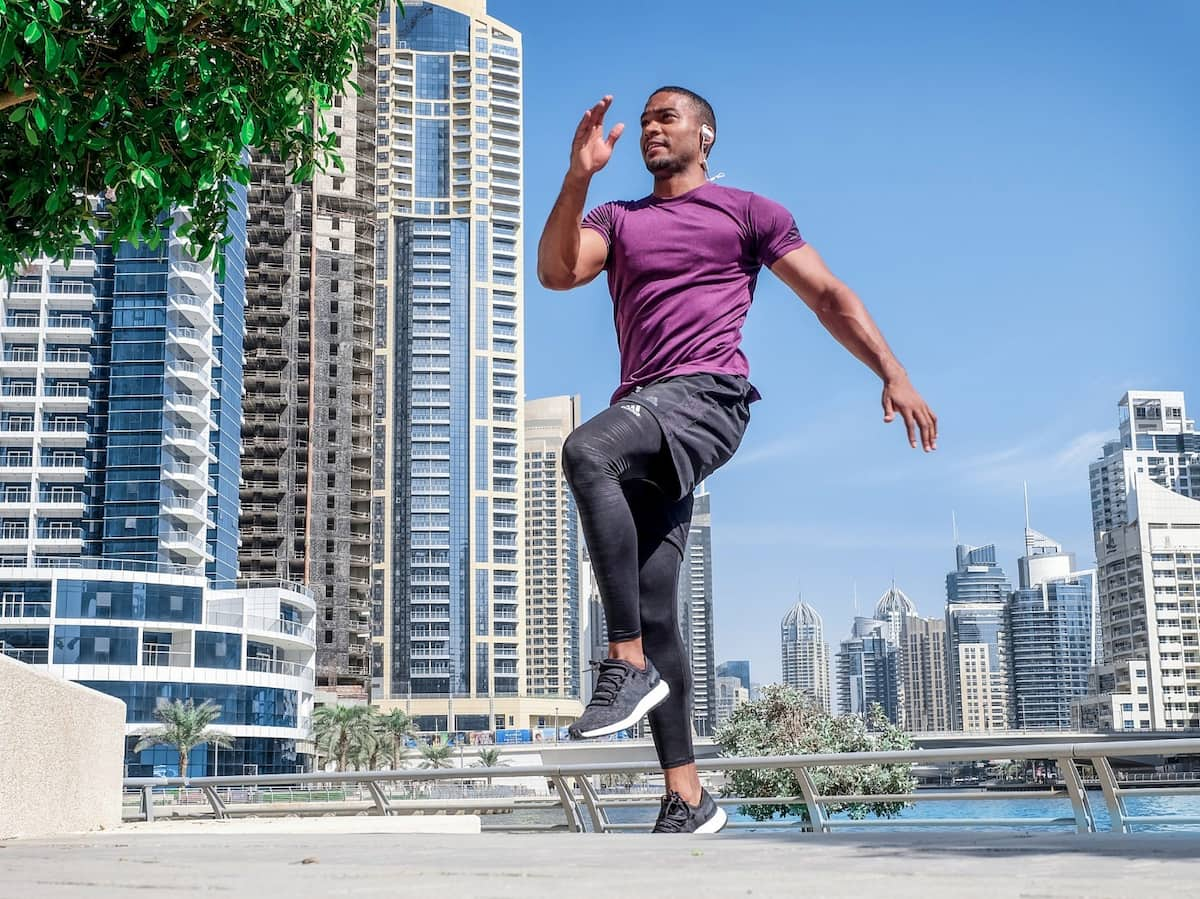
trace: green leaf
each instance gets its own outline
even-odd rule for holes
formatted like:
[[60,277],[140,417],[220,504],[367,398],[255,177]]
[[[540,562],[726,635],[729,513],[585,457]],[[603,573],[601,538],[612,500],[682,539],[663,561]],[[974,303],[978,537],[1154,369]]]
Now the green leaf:
[[133,11],[131,16],[130,23],[134,31],[140,32],[144,29],[146,20],[146,12],[144,6],[138,5]]
[[26,42],[31,45],[35,44],[41,37],[43,33],[42,26],[36,20],[32,20],[26,28],[23,36]]
[[22,104],[13,109],[8,118],[10,122],[15,123],[22,121],[29,112],[29,108],[27,104]]
[[255,124],[253,118],[247,118],[242,127],[241,132],[242,143],[248,146],[252,144],[255,136]]
[[[63,17],[63,10],[60,4],[55,0],[47,0],[47,5],[50,17],[53,22],[57,23],[61,21]],[[3,0],[0,0],[0,12],[2,12],[4,7]]]
[[32,115],[39,131],[45,131],[47,122],[45,115],[40,106],[40,103],[32,108]]
[[44,35],[44,48],[46,68],[48,72],[53,72],[57,69],[60,58],[60,47],[56,39],[52,33],[46,32]]
[[177,136],[180,142],[186,141],[190,132],[190,126],[185,116],[181,113],[176,116],[174,125]]
[[158,36],[151,27],[147,27],[145,30],[145,36],[147,51],[152,54],[156,51],[158,44]]
[[105,94],[100,97],[92,111],[92,118],[94,121],[102,118],[108,114],[111,105],[108,96]]
[[24,123],[24,132],[28,142],[34,146],[38,146],[40,144],[36,133],[31,126],[28,117]]

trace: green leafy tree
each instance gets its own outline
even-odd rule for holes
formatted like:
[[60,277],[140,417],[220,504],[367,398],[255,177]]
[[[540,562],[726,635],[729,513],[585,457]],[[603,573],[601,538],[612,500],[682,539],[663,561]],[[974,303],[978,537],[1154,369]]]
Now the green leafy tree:
[[179,774],[183,779],[188,777],[188,757],[191,750],[198,745],[209,743],[225,748],[232,747],[235,738],[227,734],[211,730],[210,726],[220,715],[221,707],[208,700],[197,706],[189,699],[161,703],[156,709],[154,715],[162,726],[143,735],[134,747],[135,753],[162,744],[173,747],[179,752]]
[[337,770],[346,770],[356,746],[371,729],[372,708],[364,705],[319,706],[313,713],[313,725],[314,741],[321,751],[334,761]]
[[[509,765],[509,761],[502,758],[502,750],[494,747],[484,747],[479,749],[478,754],[478,761],[471,766],[474,767],[493,768],[500,767],[505,767]],[[488,777],[486,781],[489,788],[493,783],[493,777]]]
[[[909,749],[913,745],[910,736],[888,721],[877,705],[867,723],[857,716],[833,716],[806,693],[780,684],[764,687],[760,699],[737,707],[729,721],[717,731],[716,738],[726,756],[745,757],[823,754]],[[822,796],[909,793],[917,786],[908,764],[841,767],[821,767],[809,769],[815,787]],[[729,771],[725,795],[752,796],[796,796],[802,793],[797,779],[790,769]],[[851,818],[860,819],[871,813],[879,817],[894,817],[902,811],[904,803],[837,803],[825,806],[828,812],[848,811]],[[761,821],[793,814],[810,821],[809,811],[805,803],[785,807],[750,804],[741,807],[741,812]]]
[[370,41],[379,0],[0,0],[0,273],[8,273],[40,254],[66,259],[81,240],[95,240],[99,222],[96,198],[106,197],[104,227],[114,240],[161,240],[158,224],[161,215],[181,206],[190,208],[191,221],[180,228],[198,258],[210,257],[224,240],[227,208],[235,185],[249,183],[248,148],[255,147],[288,161],[296,181],[308,179],[315,169],[341,168],[332,131],[317,111],[329,108],[335,94],[346,92],[348,77]]
[[395,709],[379,717],[377,726],[385,736],[390,750],[392,770],[400,770],[402,761],[408,756],[407,740],[415,736],[416,732],[410,717],[402,709]]
[[453,767],[452,762],[453,747],[449,745],[437,745],[427,744],[420,747],[420,753],[422,760],[419,767],[423,769],[445,769]]

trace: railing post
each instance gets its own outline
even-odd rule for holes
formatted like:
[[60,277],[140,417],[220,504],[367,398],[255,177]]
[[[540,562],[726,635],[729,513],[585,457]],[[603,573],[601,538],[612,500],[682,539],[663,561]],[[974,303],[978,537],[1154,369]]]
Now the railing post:
[[141,800],[143,816],[143,820],[147,822],[152,822],[154,818],[153,789],[152,785],[147,784],[142,787],[141,794]]
[[563,776],[554,774],[551,778],[557,791],[566,816],[569,831],[574,833],[581,832],[585,830],[579,808],[572,791]]
[[381,816],[390,816],[393,812],[390,802],[380,787],[379,783],[374,780],[368,780],[366,785],[370,793]]
[[600,833],[608,832],[609,821],[605,810],[600,803],[599,797],[589,777],[585,775],[576,777],[575,781],[581,792],[593,822],[593,831]]
[[819,795],[807,769],[802,767],[793,768],[793,773],[799,782],[809,815],[811,825],[814,833],[829,833],[831,829],[827,826],[825,812],[823,806],[816,801]]
[[1126,833],[1130,832],[1125,820],[1124,804],[1119,794],[1115,775],[1108,758],[1104,756],[1089,760],[1095,768],[1110,816],[1110,828],[1111,832]]
[[226,819],[228,816],[226,808],[213,786],[205,785],[200,788],[208,800],[214,812],[215,817],[219,820]]
[[1071,800],[1079,833],[1094,833],[1096,829],[1094,817],[1074,757],[1067,757],[1054,760],[1065,781],[1065,785]]

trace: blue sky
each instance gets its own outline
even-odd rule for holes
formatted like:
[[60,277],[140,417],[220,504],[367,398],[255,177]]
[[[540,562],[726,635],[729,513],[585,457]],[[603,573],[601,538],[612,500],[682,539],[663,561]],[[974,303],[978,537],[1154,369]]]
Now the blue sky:
[[647,194],[651,186],[636,149],[636,123],[647,92],[663,83],[681,83],[708,97],[717,111],[718,139],[711,162],[726,184],[766,194],[793,210],[802,233],[863,299],[941,421],[939,451],[930,457],[908,448],[899,425],[882,425],[878,380],[825,333],[807,308],[766,272],[744,335],[754,380],[764,395],[737,458],[710,480],[714,516],[715,624],[718,659],[750,658],[755,681],[778,678],[778,620],[800,593],[822,613],[831,646],[849,633],[855,587],[865,613],[894,578],[927,616],[942,613],[945,573],[953,565],[952,510],[964,543],[994,543],[1014,580],[1023,527],[1022,480],[1030,484],[1033,525],[1093,564],[1086,466],[1116,428],[1116,402],[1126,388],[1188,390],[1192,417],[1200,415],[1198,240],[1200,236],[1200,7],[1193,4],[1008,4],[989,11],[962,4],[662,3],[649,5],[491,0],[488,10],[523,31],[525,51],[526,285],[527,396],[581,393],[587,415],[600,410],[618,379],[610,302],[603,279],[570,294],[547,293],[533,276],[537,238],[565,170],[571,133],[584,109],[606,92],[616,95],[610,120],[629,126],[608,169],[594,181],[588,205]]

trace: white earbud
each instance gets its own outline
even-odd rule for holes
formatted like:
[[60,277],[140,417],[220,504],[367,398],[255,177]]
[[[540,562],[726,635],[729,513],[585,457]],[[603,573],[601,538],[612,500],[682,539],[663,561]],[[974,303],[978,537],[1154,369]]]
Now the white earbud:
[[709,148],[715,139],[715,134],[709,125],[705,124],[700,128],[701,142],[701,149],[702,153],[707,154]]

